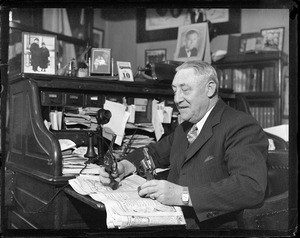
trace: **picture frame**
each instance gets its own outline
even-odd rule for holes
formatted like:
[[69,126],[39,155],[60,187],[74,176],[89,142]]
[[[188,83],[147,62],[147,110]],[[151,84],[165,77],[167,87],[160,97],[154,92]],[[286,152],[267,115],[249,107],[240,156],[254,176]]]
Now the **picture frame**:
[[205,21],[204,23],[200,23],[183,26],[178,28],[178,35],[176,49],[174,55],[174,61],[180,61],[197,60],[204,60],[207,62],[211,62],[210,54],[207,53],[210,52],[210,45],[209,38],[208,25]]
[[22,32],[22,41],[21,72],[24,73],[42,74],[55,75],[57,72],[57,35],[44,34],[27,32]]
[[243,54],[248,53],[259,51],[260,51],[262,47],[261,44],[261,37],[262,39],[260,32],[254,32],[252,33],[247,33],[241,34],[240,39],[240,44],[239,53]]
[[262,43],[262,50],[267,51],[281,51],[283,50],[284,36],[284,27],[276,27],[278,28],[273,28],[261,29]]
[[90,73],[96,75],[94,74],[105,75],[110,75],[111,73],[111,49],[107,48],[93,48],[92,47],[91,52],[90,72]]
[[[139,43],[156,41],[173,40],[177,38],[178,30],[179,25],[170,24],[170,28],[147,30],[146,27],[146,23],[147,9],[139,9],[137,12],[137,37],[136,42]],[[218,35],[227,34],[240,33],[241,25],[241,9],[235,8],[229,8],[229,16],[228,20],[222,20],[213,24],[214,30]],[[159,9],[162,10],[168,10],[167,14],[174,18],[178,19],[181,15],[185,15],[185,19],[189,13],[189,9]],[[159,13],[162,14],[164,13]]]
[[156,63],[164,61],[168,60],[167,59],[167,50],[165,49],[147,49],[149,50],[145,50],[145,65],[152,63]]
[[104,40],[104,30],[99,29],[97,28],[93,28],[93,36],[92,40],[93,38],[92,47],[95,48],[103,48]]

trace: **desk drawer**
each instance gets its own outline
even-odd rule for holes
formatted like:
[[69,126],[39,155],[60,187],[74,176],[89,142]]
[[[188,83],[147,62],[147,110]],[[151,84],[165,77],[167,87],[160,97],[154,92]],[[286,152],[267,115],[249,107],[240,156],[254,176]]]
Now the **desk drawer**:
[[83,94],[75,93],[65,93],[65,105],[72,106],[84,107],[83,106],[84,98]]
[[60,92],[48,92],[42,91],[41,94],[42,105],[47,106],[61,106],[62,104],[62,93]]
[[85,96],[85,106],[88,107],[97,107],[102,108],[103,106],[103,104],[102,97],[98,95],[88,94],[86,95]]

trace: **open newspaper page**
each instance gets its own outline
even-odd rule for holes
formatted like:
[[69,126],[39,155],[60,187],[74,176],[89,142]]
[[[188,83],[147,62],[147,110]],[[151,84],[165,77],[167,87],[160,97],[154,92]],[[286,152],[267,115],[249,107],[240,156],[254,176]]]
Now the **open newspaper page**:
[[137,188],[147,180],[137,175],[130,176],[121,181],[118,190],[113,190],[107,186],[103,186],[99,181],[98,176],[93,176],[81,175],[76,178],[69,180],[69,183],[75,191],[83,195],[89,195],[95,200],[101,202],[105,205],[107,216],[106,220],[108,228],[118,228],[120,229],[134,227],[160,226],[171,225],[186,225],[185,220],[181,208],[177,206],[170,206],[164,205],[157,201],[149,198],[142,198],[138,195]]

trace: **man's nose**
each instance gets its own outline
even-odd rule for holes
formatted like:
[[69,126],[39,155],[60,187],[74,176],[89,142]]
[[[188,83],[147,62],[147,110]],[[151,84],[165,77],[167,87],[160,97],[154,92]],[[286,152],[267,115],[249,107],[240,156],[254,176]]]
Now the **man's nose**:
[[181,102],[183,100],[182,95],[180,91],[179,91],[175,93],[174,96],[174,102],[177,103]]

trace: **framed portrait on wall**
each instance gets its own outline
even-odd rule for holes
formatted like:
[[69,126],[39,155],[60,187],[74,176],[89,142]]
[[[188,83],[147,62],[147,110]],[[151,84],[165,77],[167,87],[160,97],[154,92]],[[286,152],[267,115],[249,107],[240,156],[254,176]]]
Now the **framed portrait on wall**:
[[150,8],[146,9],[142,9],[137,12],[137,43],[156,41],[172,40],[176,39],[179,27],[181,26],[211,21],[214,30],[218,35],[227,34],[239,33],[241,24],[241,9],[235,8],[228,9],[212,8],[198,8],[203,12],[201,17],[195,17],[193,12],[195,8],[166,8],[162,9],[154,8]]
[[91,59],[90,70],[91,74],[99,74],[106,75],[111,74],[111,49],[107,48],[92,48],[91,53]]
[[148,49],[150,50],[145,50],[145,65],[149,64],[150,63],[155,63],[159,62],[166,61],[166,49]]
[[57,64],[56,52],[57,50],[57,40],[56,35],[51,35],[35,33],[22,32],[22,64],[21,73],[33,73],[54,75],[56,74]]
[[211,62],[210,49],[209,35],[208,28],[208,23],[199,23],[197,24],[193,24],[179,27],[178,34],[176,50],[174,54],[174,60],[178,61],[197,60],[203,60],[210,63]]

